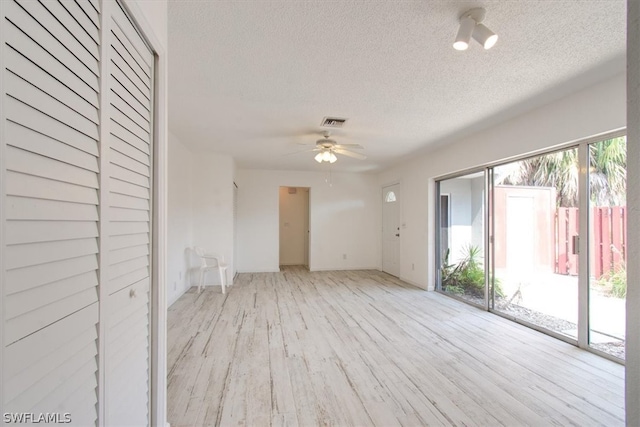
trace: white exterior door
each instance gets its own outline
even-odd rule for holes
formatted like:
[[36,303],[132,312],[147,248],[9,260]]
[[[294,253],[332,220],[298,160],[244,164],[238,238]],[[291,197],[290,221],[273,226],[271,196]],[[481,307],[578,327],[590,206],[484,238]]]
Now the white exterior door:
[[400,188],[399,184],[395,184],[383,188],[382,196],[383,212],[382,243],[382,267],[383,271],[399,278],[400,272],[400,214],[399,209],[400,197]]

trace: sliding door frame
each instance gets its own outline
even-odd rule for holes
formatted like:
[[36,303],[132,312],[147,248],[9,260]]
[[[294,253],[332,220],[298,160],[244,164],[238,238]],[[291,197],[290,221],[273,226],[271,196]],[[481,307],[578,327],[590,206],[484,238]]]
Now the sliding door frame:
[[441,270],[442,262],[440,225],[442,220],[441,215],[441,195],[447,194],[448,198],[449,224],[451,224],[451,217],[452,195],[449,193],[441,193],[441,182],[447,180],[458,178],[467,175],[478,173],[483,173],[483,178],[485,181],[484,198],[483,196],[484,207],[483,212],[486,220],[486,206],[487,189],[486,184],[488,167],[477,167],[438,177],[434,180],[436,187],[436,197],[435,226],[435,264],[435,276],[436,280],[434,290],[447,296],[485,310],[488,310],[487,287],[487,270],[488,272],[487,261],[488,256],[487,235],[486,230],[483,230],[483,237],[484,245],[483,249],[485,256],[484,268],[485,272],[485,293],[484,304],[477,304],[467,300],[457,295],[446,292],[442,290],[442,277]]
[[[590,260],[588,231],[590,219],[589,210],[589,145],[598,142],[627,135],[626,127],[563,144],[486,164],[482,167],[477,167],[434,178],[436,186],[435,233],[435,265],[436,277],[435,290],[450,297],[477,307],[481,307],[462,298],[442,291],[440,226],[441,222],[440,208],[441,182],[473,173],[484,172],[485,184],[484,206],[485,294],[485,310],[586,350],[621,364],[625,361],[589,346],[589,264]],[[578,312],[577,339],[572,338],[539,326],[495,309],[494,299],[495,271],[495,216],[492,211],[494,204],[494,168],[510,163],[567,150],[574,148],[578,149],[579,167],[579,185],[578,189],[579,227]]]

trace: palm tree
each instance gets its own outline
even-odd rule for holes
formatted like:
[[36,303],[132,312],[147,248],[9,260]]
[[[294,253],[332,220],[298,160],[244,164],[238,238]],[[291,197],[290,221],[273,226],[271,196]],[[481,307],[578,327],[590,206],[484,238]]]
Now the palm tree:
[[604,141],[590,145],[590,198],[593,203],[598,206],[621,206],[626,205],[626,166],[627,162],[626,141],[626,137],[621,137]]
[[[579,168],[578,149],[574,148],[512,163],[496,168],[495,173],[497,177],[496,184],[526,186],[555,187],[557,191],[556,196],[556,203],[558,207],[577,207],[578,202]],[[589,145],[589,157],[590,171],[589,175],[590,199],[596,206],[618,206],[626,204],[626,136],[603,141]]]

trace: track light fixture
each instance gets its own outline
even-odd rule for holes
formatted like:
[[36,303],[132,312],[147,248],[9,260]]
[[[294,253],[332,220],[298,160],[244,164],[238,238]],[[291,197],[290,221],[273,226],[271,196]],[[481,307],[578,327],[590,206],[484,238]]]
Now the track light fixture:
[[481,23],[484,19],[486,11],[482,8],[474,8],[464,13],[460,18],[460,26],[453,45],[454,49],[459,50],[467,50],[469,43],[471,36],[487,50],[494,46],[497,41],[498,36]]

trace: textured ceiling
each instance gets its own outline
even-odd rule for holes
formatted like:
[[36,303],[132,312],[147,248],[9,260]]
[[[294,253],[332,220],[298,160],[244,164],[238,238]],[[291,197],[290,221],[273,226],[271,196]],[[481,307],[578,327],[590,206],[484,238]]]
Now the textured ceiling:
[[[233,155],[239,167],[274,169],[319,170],[327,167],[314,162],[312,153],[284,155],[305,149],[297,143],[314,143],[319,137],[321,119],[327,115],[350,118],[343,128],[332,135],[340,143],[360,143],[369,159],[361,161],[340,156],[332,169],[340,171],[379,171],[409,156],[497,122],[624,71],[626,21],[624,0],[582,1],[575,0],[447,1],[354,1],[350,0],[262,1],[205,1],[169,0],[169,128],[188,146]],[[500,36],[497,45],[487,52],[474,42],[462,53],[452,48],[460,13],[478,5],[488,9],[484,23]]]

